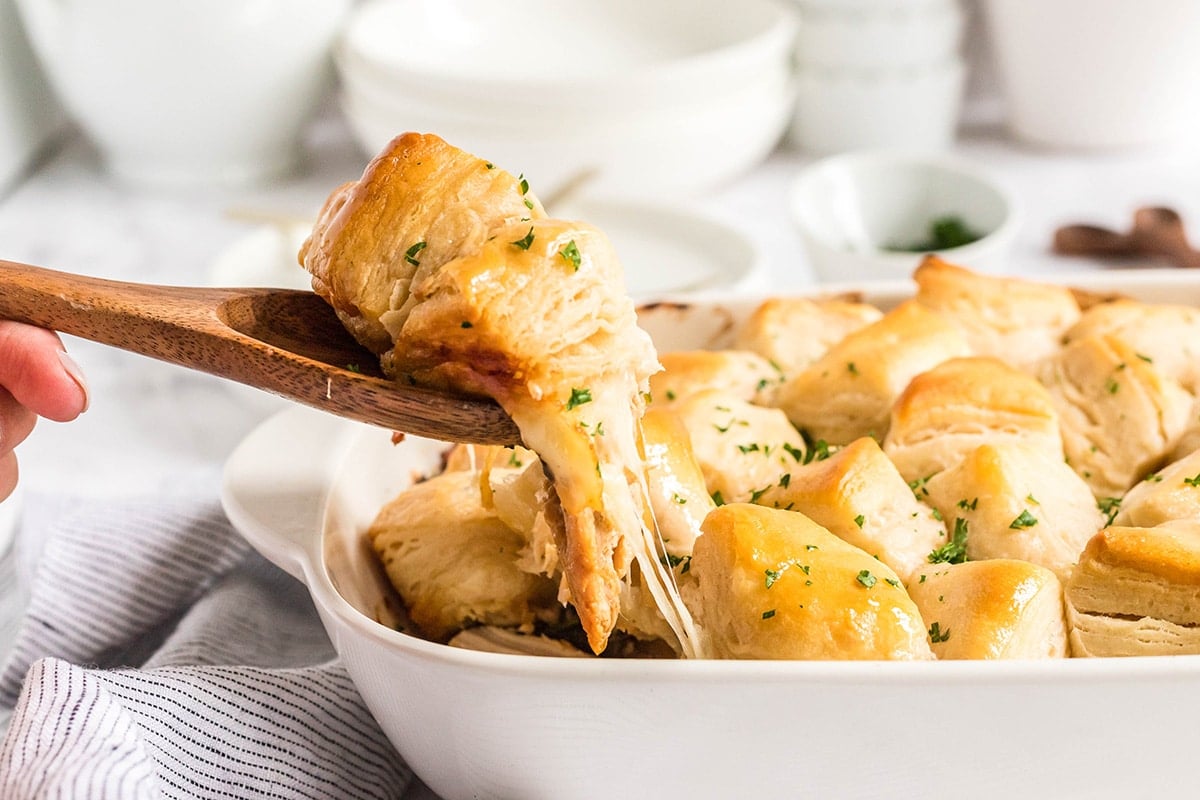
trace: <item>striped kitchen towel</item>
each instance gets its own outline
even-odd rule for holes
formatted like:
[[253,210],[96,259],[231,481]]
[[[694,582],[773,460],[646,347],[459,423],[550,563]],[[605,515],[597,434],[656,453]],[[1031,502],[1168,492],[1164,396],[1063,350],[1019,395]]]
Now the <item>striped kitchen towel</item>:
[[[152,503],[87,502],[32,525],[28,514],[17,545],[40,544],[42,551],[28,576],[29,602],[0,678],[0,705],[13,707],[8,731],[0,745],[0,797],[10,800],[45,798],[402,798],[412,778],[366,709],[332,649],[303,586],[250,551],[213,502],[156,500]],[[38,508],[38,497],[30,495],[27,507]]]

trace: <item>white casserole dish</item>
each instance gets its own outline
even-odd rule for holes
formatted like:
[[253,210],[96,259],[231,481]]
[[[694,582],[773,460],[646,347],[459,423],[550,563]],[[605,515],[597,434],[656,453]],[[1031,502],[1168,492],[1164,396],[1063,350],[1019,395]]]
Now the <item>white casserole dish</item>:
[[[662,798],[808,797],[815,798],[1083,798],[1184,796],[1200,715],[1200,656],[1033,662],[844,662],[656,661],[542,658],[466,651],[424,641],[375,622],[386,615],[387,595],[361,535],[379,509],[412,479],[437,465],[441,444],[411,437],[395,447],[388,433],[297,407],[266,422],[240,445],[227,463],[222,501],[232,522],[260,552],[307,584],[333,643],[373,714],[416,774],[447,800],[478,798],[552,799],[633,797]],[[723,303],[697,299],[648,307],[641,318],[662,350],[716,344],[761,297]],[[1149,301],[1200,304],[1200,273],[1148,270],[1070,276],[1071,284],[1087,290],[1121,292]],[[912,292],[907,283],[859,287],[867,301],[889,306]]]

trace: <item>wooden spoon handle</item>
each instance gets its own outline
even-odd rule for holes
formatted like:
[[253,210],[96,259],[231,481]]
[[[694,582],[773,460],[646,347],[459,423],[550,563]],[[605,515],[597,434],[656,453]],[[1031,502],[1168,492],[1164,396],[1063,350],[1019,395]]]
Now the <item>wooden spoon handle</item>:
[[453,396],[387,380],[374,367],[375,357],[352,341],[326,304],[310,292],[267,289],[219,289],[155,286],[98,279],[0,260],[0,317],[41,326],[250,385],[344,417],[436,439],[485,444],[512,444],[520,441],[515,425],[494,402]]
[[1102,227],[1085,224],[1073,224],[1060,227],[1055,232],[1053,242],[1053,250],[1060,255],[1074,255],[1094,257],[1132,257],[1139,253],[1137,244],[1132,237]]
[[228,331],[215,313],[219,304],[237,294],[235,290],[153,286],[108,280],[59,272],[23,264],[0,260],[0,317],[36,325],[186,366],[197,366],[215,339],[221,339]]

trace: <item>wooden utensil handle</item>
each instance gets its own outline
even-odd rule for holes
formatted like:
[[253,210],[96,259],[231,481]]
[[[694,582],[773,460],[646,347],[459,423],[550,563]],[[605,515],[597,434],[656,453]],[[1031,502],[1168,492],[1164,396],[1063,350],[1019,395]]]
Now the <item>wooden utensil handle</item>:
[[273,289],[215,289],[143,285],[69,274],[0,259],[0,318],[30,323],[247,384],[344,417],[432,438],[482,444],[512,444],[521,441],[515,425],[495,402],[478,398],[458,397],[385,379],[375,367],[376,357],[352,339],[325,302],[311,292]]
[[199,338],[220,337],[225,328],[215,314],[218,305],[233,294],[230,290],[152,286],[69,274],[0,259],[0,318],[25,322],[179,364],[192,365],[197,356],[191,351]]

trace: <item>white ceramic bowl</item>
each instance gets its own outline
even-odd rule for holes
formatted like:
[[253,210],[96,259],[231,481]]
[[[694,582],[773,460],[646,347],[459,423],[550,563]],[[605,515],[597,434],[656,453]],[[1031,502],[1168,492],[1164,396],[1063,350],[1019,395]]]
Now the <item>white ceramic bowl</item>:
[[[387,597],[362,535],[379,508],[419,474],[437,465],[442,445],[412,437],[395,447],[386,431],[364,427],[305,409],[295,409],[265,423],[239,446],[226,467],[223,497],[228,516],[257,549],[306,584],[340,657],[375,717],[415,773],[446,800],[505,798],[560,800],[625,797],[729,800],[742,797],[901,798],[991,800],[1192,796],[1187,767],[1195,748],[1195,720],[1200,717],[1200,656],[1020,662],[802,662],[558,659],[465,651],[425,641],[378,624]],[[703,346],[757,303],[751,298],[722,306],[662,304],[642,321],[660,343],[669,332],[677,342]],[[1155,300],[1200,304],[1200,276],[1185,272],[1147,270],[1072,277],[1074,285]],[[859,287],[867,301],[889,306],[912,294],[908,282]]]
[[799,65],[806,67],[863,70],[905,68],[946,62],[958,56],[964,18],[959,0],[915,0],[911,2],[835,3],[819,0],[791,0],[800,13],[801,23],[798,34],[796,52]]
[[335,55],[344,88],[343,106],[364,151],[374,154],[395,134],[408,130],[428,131],[526,177],[544,194],[587,169],[597,172],[588,193],[605,195],[662,194],[711,186],[741,173],[763,159],[777,143],[786,127],[793,99],[792,58],[796,22],[790,10],[770,0],[750,0],[735,6],[715,0],[649,3],[627,0],[601,4],[583,1],[523,0],[502,4],[481,0],[430,3],[417,0],[368,0],[352,16]]
[[825,155],[869,148],[901,148],[934,152],[947,149],[955,140],[960,112],[965,70],[961,59],[953,58],[938,63],[891,69],[856,71],[807,67],[799,70],[796,79],[796,103],[789,133],[791,143],[811,155]]
[[155,0],[93,0],[65,3],[54,0],[15,0],[37,53],[65,107],[99,147],[110,170],[135,183],[164,184],[246,183],[288,172],[296,165],[303,128],[334,81],[329,49],[352,0],[259,0],[249,5],[241,0],[212,0],[202,3],[166,3]]
[[1000,184],[972,165],[950,157],[876,151],[844,154],[821,160],[803,169],[793,183],[790,208],[814,271],[823,281],[892,280],[908,278],[924,252],[899,252],[889,248],[912,245],[928,237],[930,222],[948,216],[958,216],[970,230],[984,235],[974,243],[938,252],[955,262],[982,272],[1001,272],[1018,224],[1018,214],[1014,199]]
[[1057,0],[1045,3],[987,0],[984,4],[1007,106],[1008,124],[1017,137],[1033,143],[1057,147],[1094,149],[1189,143],[1200,133],[1200,94],[1195,85],[1200,72],[1200,4],[1190,0],[1156,0],[1147,4],[1120,0]]

